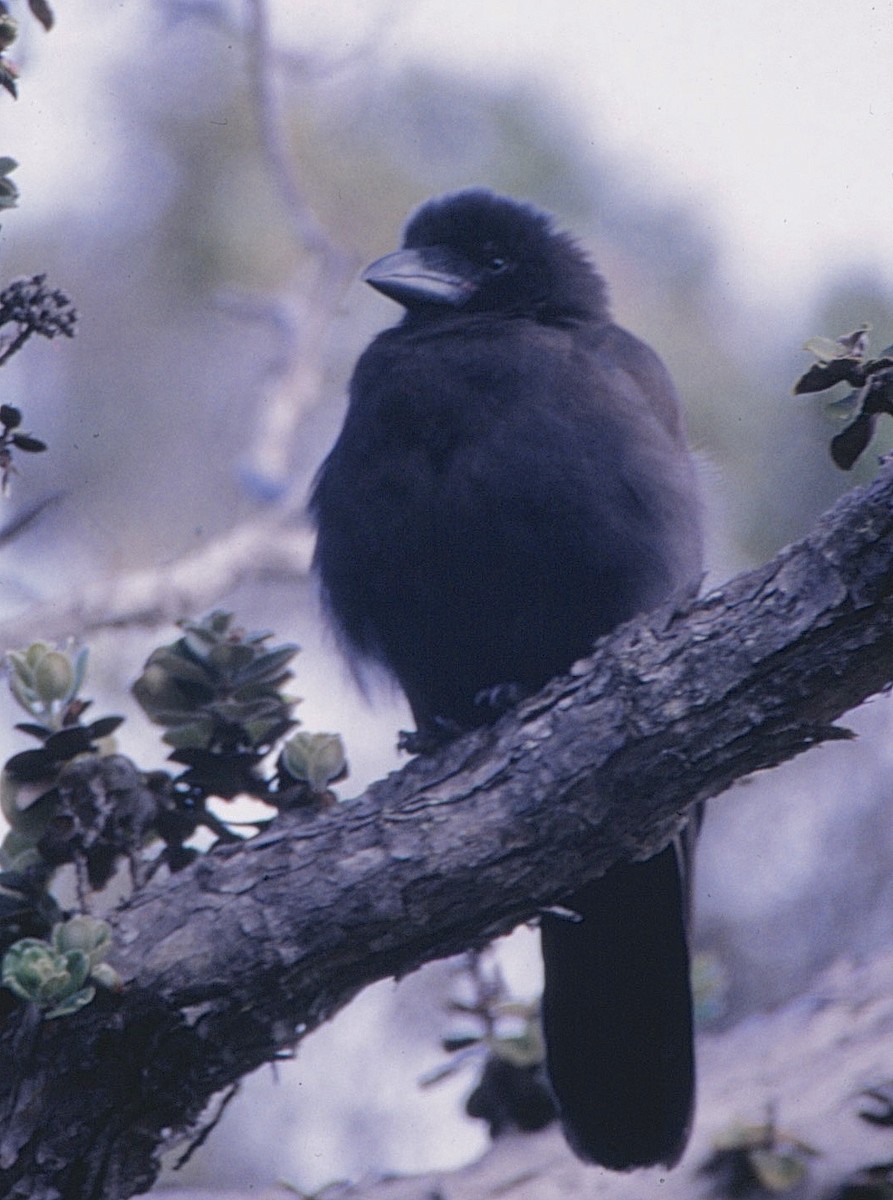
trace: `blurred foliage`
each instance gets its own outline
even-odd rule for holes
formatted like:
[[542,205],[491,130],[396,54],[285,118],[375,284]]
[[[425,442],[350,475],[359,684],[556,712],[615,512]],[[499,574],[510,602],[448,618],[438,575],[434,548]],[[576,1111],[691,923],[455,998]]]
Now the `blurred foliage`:
[[60,335],[70,338],[74,336],[77,314],[70,297],[62,289],[46,287],[46,274],[38,274],[29,278],[17,279],[0,291],[0,328],[11,326],[0,338],[0,364],[6,363],[34,334],[50,340]]
[[819,1152],[801,1139],[778,1128],[771,1111],[765,1122],[751,1125],[733,1124],[713,1138],[713,1153],[701,1167],[701,1173],[712,1177],[714,1195],[736,1197],[778,1196],[793,1192],[808,1179],[808,1161]]
[[[833,281],[813,311],[797,314],[785,332],[785,347],[768,356],[749,399],[743,399],[737,417],[747,454],[735,460],[734,471],[742,480],[736,488],[742,506],[734,518],[733,530],[751,560],[761,560],[784,544],[802,536],[819,515],[853,484],[867,482],[875,473],[875,456],[863,455],[849,477],[842,475],[827,452],[830,440],[840,429],[840,416],[808,396],[790,399],[789,381],[801,375],[807,367],[802,346],[816,330],[852,329],[857,323],[870,324],[878,345],[893,343],[893,291],[873,273],[852,273]],[[893,447],[893,422],[878,430],[873,448],[879,456]]]
[[[77,313],[68,295],[60,289],[46,287],[46,275],[39,274],[31,277],[15,280],[0,291],[0,366],[7,364],[35,334],[50,341],[60,335],[70,338],[74,336]],[[46,450],[46,443],[21,429],[23,414],[18,406],[0,402],[0,494],[8,496],[12,476],[16,471],[15,462],[16,452],[31,454]],[[0,160],[0,208],[3,204],[2,167],[13,160]]]
[[[11,14],[9,4],[4,0],[0,0],[0,86],[8,92],[13,98],[17,98],[17,87],[18,71],[15,65],[5,57],[5,53],[15,42],[18,36],[18,22]],[[28,9],[47,32],[54,24],[54,17],[51,9],[46,0],[27,0]]]
[[[887,1160],[881,1162],[868,1164],[854,1171],[829,1200],[893,1200],[893,1161]],[[880,1129],[893,1129],[893,1081],[888,1080],[865,1089],[861,1094],[862,1098],[870,1102],[871,1106],[861,1109],[858,1114],[862,1120]]]
[[466,954],[463,968],[458,977],[456,990],[466,994],[453,996],[446,1005],[453,1024],[440,1043],[452,1057],[447,1063],[428,1073],[421,1082],[425,1087],[441,1082],[472,1063],[476,1067],[477,1081],[466,1102],[467,1116],[486,1121],[492,1138],[511,1130],[534,1131],[544,1128],[556,1118],[556,1110],[545,1072],[545,1048],[541,1026],[539,1001],[520,1000],[510,995],[493,951]]
[[718,955],[709,951],[703,950],[693,954],[691,966],[691,978],[695,1021],[698,1026],[709,1026],[718,1022],[724,1015],[728,1007],[730,982],[727,969]]
[[858,1114],[861,1120],[869,1124],[882,1128],[893,1128],[893,1080],[887,1080],[865,1088],[860,1094],[862,1099],[869,1102],[870,1106],[863,1107]]
[[18,187],[10,177],[13,171],[17,168],[18,164],[15,159],[4,155],[0,160],[0,209],[17,207],[19,195]]
[[[77,315],[70,298],[62,290],[47,288],[45,273],[12,281],[0,291],[0,366],[6,365],[35,334],[50,341],[59,335],[73,338]],[[14,462],[17,453],[39,453],[46,449],[45,443],[20,429],[23,417],[20,407],[3,402],[0,406],[0,492],[5,497],[9,493],[11,478],[16,471]],[[4,0],[0,0],[0,88],[5,88],[15,99],[17,70],[5,57],[5,52],[17,39],[18,25]],[[10,177],[18,165],[15,158],[0,155],[0,210],[16,208],[19,197],[18,187]],[[47,31],[53,26],[53,15],[45,0],[28,0],[28,7],[33,15]],[[6,526],[11,530],[17,523],[15,519]]]
[[893,1200],[893,1160],[862,1167],[854,1172],[828,1200]]

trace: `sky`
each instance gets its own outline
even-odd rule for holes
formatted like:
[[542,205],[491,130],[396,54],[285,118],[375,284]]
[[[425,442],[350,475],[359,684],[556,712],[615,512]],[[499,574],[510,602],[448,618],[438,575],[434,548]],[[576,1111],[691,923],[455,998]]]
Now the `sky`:
[[[872,264],[893,281],[893,4],[820,0],[671,0],[416,0],[393,22],[387,48],[393,59],[434,58],[477,72],[530,75],[572,104],[594,137],[638,173],[641,185],[695,203],[723,247],[726,270],[748,299],[788,298],[849,263]],[[334,8],[360,19],[364,4],[302,4],[305,31],[309,11],[322,18]]]
[[[377,0],[272,0],[277,36],[284,42],[343,55],[366,45],[370,29],[380,29],[373,49],[387,66],[431,60],[497,79],[524,77],[545,87],[578,112],[582,128],[648,191],[693,203],[720,245],[720,265],[729,287],[753,304],[788,304],[850,265],[870,266],[893,283],[893,4],[853,0],[749,0],[746,5],[720,0]],[[98,180],[113,160],[116,140],[126,136],[108,96],[96,96],[95,70],[142,41],[138,70],[152,69],[145,52],[164,54],[163,36],[145,39],[144,24],[162,5],[153,0],[67,0],[57,4],[57,27],[50,36],[31,28],[18,47],[24,68],[19,104],[0,110],[0,152],[22,158],[19,185],[28,185],[28,206],[36,219],[50,203],[91,203],[90,176]]]

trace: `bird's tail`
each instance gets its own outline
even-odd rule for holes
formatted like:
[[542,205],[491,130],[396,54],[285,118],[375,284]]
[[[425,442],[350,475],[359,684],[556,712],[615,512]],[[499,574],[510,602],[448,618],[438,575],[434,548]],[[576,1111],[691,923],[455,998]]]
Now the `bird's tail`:
[[542,947],[545,969],[543,1016],[548,1070],[567,1140],[580,1158],[617,1170],[661,1164],[672,1167],[685,1148],[693,1113],[694,1075],[691,992],[686,924],[686,898],[676,850],[672,845],[648,861],[618,865],[565,902],[579,920],[546,913],[542,921]]

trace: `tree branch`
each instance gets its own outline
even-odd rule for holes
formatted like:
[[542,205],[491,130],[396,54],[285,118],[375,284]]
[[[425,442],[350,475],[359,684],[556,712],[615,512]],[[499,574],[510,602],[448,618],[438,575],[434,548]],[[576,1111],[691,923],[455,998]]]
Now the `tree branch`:
[[92,580],[62,596],[30,605],[21,612],[0,621],[0,642],[7,647],[23,646],[36,639],[63,640],[76,630],[82,637],[102,629],[129,627],[158,628],[207,609],[246,580],[271,575],[302,581],[307,579],[312,548],[312,535],[308,528],[295,525],[296,503],[288,495],[256,517],[242,521],[197,550],[170,562]]
[[621,859],[653,853],[672,836],[688,806],[718,794],[740,776],[779,763],[828,738],[847,736],[831,724],[848,709],[893,682],[893,462],[889,460],[872,486],[847,494],[805,540],[784,550],[772,562],[685,606],[667,606],[600,641],[594,655],[489,729],[474,732],[316,818],[285,817],[243,846],[222,848],[168,881],[157,881],[132,898],[116,916],[117,966],[129,983],[122,998],[105,997],[72,1017],[36,1025],[23,1010],[10,1019],[0,1038],[0,1182],[5,1196],[123,1197],[152,1181],[160,1144],[195,1121],[208,1097],[327,1019],[364,986],[501,934]]

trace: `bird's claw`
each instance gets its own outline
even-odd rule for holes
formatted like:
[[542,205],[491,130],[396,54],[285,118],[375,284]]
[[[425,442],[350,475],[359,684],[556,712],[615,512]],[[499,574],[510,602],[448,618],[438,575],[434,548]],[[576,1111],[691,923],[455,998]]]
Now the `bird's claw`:
[[397,749],[415,755],[432,753],[462,733],[462,727],[454,721],[436,716],[433,721],[414,731],[402,730],[398,732]]

